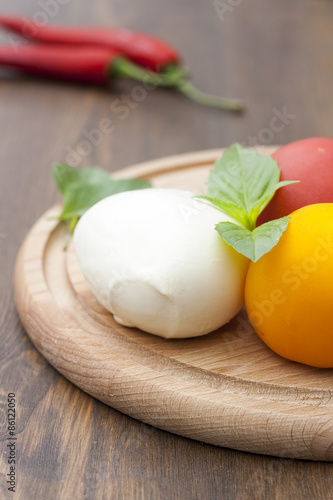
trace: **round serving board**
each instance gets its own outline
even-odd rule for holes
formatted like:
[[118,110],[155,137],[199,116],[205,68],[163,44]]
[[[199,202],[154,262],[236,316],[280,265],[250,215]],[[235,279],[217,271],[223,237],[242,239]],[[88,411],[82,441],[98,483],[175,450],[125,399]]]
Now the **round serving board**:
[[[333,460],[333,370],[312,368],[283,359],[266,347],[250,327],[244,310],[224,328],[202,337],[182,340],[166,340],[132,328],[121,327],[95,300],[83,278],[72,246],[65,253],[66,226],[49,218],[60,214],[61,206],[55,206],[42,216],[29,233],[18,256],[15,278],[15,292],[17,307],[22,321],[32,341],[45,358],[68,379],[92,396],[124,413],[160,428],[183,436],[213,444],[252,452],[293,458],[327,460]],[[151,180],[155,187],[176,187],[203,193],[209,170],[222,151],[215,150],[172,157],[135,166],[117,172],[115,177],[127,177],[140,176]],[[260,152],[269,154],[276,148],[263,148]]]

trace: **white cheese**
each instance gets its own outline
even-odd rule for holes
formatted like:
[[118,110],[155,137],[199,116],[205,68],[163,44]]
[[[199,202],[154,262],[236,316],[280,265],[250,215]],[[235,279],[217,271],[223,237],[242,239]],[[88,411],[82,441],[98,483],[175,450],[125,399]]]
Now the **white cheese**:
[[86,212],[77,225],[74,236],[75,247],[82,272],[99,302],[114,315],[115,320],[125,326],[137,327],[147,332],[169,338],[182,338],[202,335],[221,327],[237,314],[243,304],[244,281],[249,261],[230,247],[220,238],[214,227],[217,222],[233,220],[217,209],[193,198],[194,194],[183,190],[154,188],[116,194],[99,202]]

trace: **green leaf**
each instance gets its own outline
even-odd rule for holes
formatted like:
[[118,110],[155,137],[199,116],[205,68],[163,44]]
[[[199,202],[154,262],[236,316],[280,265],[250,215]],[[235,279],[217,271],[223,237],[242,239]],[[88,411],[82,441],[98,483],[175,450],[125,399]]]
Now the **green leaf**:
[[104,198],[120,192],[152,187],[149,182],[139,179],[128,179],[116,180],[112,179],[108,173],[99,167],[94,167],[86,169],[81,169],[73,168],[65,164],[58,163],[53,166],[53,177],[62,196],[64,201],[62,212],[58,219],[67,221],[70,233],[72,234],[79,219],[90,207]]
[[254,220],[254,224],[255,223],[259,215],[266,207],[273,197],[276,191],[282,187],[299,182],[300,181],[282,181],[274,185],[270,193],[269,192],[265,194],[262,198],[258,200],[257,205],[254,206],[249,215],[251,220]]
[[289,220],[289,216],[287,216],[282,218],[265,223],[251,231],[237,224],[229,222],[222,222],[217,224],[215,228],[223,239],[238,252],[255,262],[272,249],[277,243],[283,233],[287,228]]
[[254,150],[248,149],[236,143],[227,149],[220,159],[216,161],[214,168],[210,173],[207,185],[207,195],[201,198],[206,199],[242,224],[248,229],[254,229],[257,218],[261,212],[267,205],[273,196],[276,190],[284,186],[298,181],[289,181],[279,182],[280,172],[276,161],[267,155],[261,155]]
[[212,198],[205,196],[197,196],[196,198],[207,201],[219,209],[224,213],[235,219],[241,223],[246,226],[248,219],[247,215],[242,208],[235,204],[230,202],[225,202],[224,200],[216,198]]
[[211,204],[239,223],[223,222],[217,224],[215,228],[223,239],[240,253],[252,260],[256,261],[275,246],[286,229],[289,221],[288,217],[269,222],[257,228],[256,223],[258,217],[271,200],[277,189],[299,181],[279,181],[280,173],[277,162],[267,155],[261,155],[254,150],[245,148],[239,144],[235,143],[225,151],[221,158],[217,160],[209,176],[206,196],[199,196],[198,198]]

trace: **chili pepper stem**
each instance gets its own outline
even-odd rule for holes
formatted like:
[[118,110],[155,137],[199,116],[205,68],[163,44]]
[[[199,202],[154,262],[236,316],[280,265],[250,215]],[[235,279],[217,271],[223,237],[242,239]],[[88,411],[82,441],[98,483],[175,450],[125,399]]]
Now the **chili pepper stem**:
[[159,71],[160,74],[165,75],[171,76],[176,79],[180,81],[187,81],[190,77],[189,71],[186,67],[175,64],[168,64]]
[[179,74],[169,73],[163,74],[159,74],[154,72],[147,69],[142,68],[136,64],[122,57],[118,57],[112,61],[112,65],[110,70],[112,77],[123,78],[131,78],[145,83],[149,83],[158,86],[169,86],[174,87],[178,86]]
[[158,86],[175,88],[192,100],[203,105],[222,109],[237,112],[243,111],[244,107],[243,102],[237,99],[230,99],[209,95],[197,89],[188,81],[186,72],[180,67],[176,65],[167,66],[161,73],[157,73],[144,69],[128,60],[119,56],[118,58],[113,61],[111,71],[112,76],[119,77],[127,77]]
[[193,86],[189,81],[190,75],[186,67],[184,67],[174,64],[170,64],[163,68],[161,74],[171,76],[177,81],[176,88],[185,95],[192,100],[202,105],[238,112],[244,111],[244,103],[238,99],[222,98],[204,93]]
[[200,104],[207,106],[238,112],[244,111],[244,104],[241,100],[237,99],[231,99],[219,97],[207,94],[194,87],[191,83],[187,81],[182,81],[177,87],[177,89],[190,99]]

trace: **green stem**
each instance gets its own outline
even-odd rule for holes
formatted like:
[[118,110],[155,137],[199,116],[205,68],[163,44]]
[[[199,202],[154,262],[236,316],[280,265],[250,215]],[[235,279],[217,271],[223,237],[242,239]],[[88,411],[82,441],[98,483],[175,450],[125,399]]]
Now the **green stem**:
[[73,216],[68,222],[69,228],[69,232],[71,236],[74,232],[76,226],[79,219],[79,216]]
[[237,112],[244,110],[244,103],[237,99],[230,99],[209,95],[195,88],[187,79],[188,77],[184,69],[176,65],[171,65],[164,68],[163,72],[157,73],[145,69],[122,57],[117,57],[112,63],[110,70],[111,77],[123,77],[132,78],[139,81],[157,86],[168,87],[174,88],[182,93],[192,100],[200,104],[207,106]]
[[162,68],[161,74],[164,75],[171,77],[179,83],[185,81],[189,78],[189,74],[186,68],[183,67],[176,64],[169,64]]
[[193,87],[191,83],[187,81],[184,81],[177,86],[178,90],[192,100],[200,104],[211,107],[232,111],[240,112],[244,110],[244,104],[241,100],[237,99],[231,99],[214,96],[203,92]]
[[179,80],[179,73],[174,72],[158,73],[145,69],[126,59],[121,57],[117,57],[113,62],[110,71],[112,77],[123,78],[129,78],[146,83],[149,83],[157,86],[161,86],[168,87],[166,86],[177,87]]

